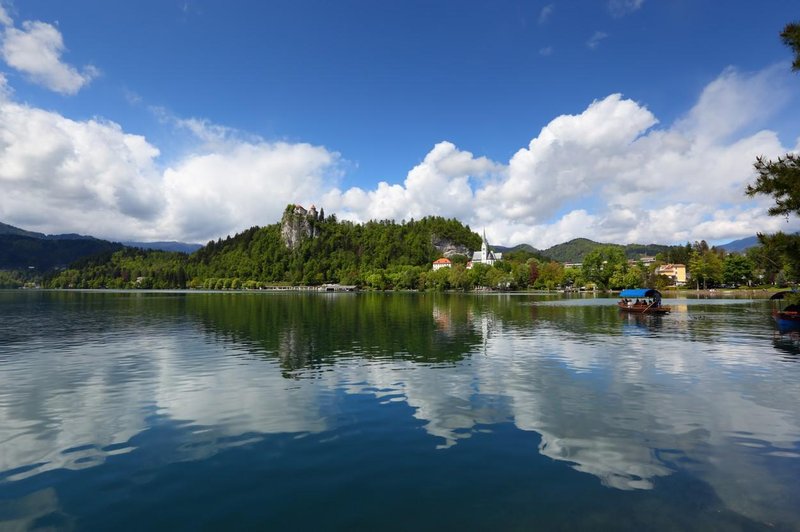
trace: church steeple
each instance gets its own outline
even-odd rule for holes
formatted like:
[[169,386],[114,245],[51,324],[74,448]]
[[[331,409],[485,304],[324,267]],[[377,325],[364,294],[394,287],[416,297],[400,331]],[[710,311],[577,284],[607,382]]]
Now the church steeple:
[[473,263],[479,263],[491,266],[497,261],[502,260],[502,253],[496,253],[492,251],[486,236],[485,227],[483,233],[481,247],[480,251],[474,251],[473,254],[472,259],[468,264],[467,268],[471,268]]

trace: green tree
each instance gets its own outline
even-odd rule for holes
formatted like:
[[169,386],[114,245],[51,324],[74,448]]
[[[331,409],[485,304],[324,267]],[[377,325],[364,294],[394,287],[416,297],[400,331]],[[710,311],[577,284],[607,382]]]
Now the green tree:
[[585,285],[585,280],[583,276],[581,268],[572,267],[568,267],[563,269],[563,282],[564,286],[576,288],[580,288]]
[[800,23],[788,23],[780,35],[783,43],[791,48],[794,54],[794,58],[792,66],[792,70],[796,71],[800,71]]
[[725,283],[738,285],[741,284],[750,284],[753,278],[753,272],[754,268],[753,264],[746,256],[737,254],[728,254],[723,261],[723,278]]
[[[776,204],[767,211],[772,216],[780,215],[787,216],[800,214],[800,157],[791,153],[772,161],[759,156],[754,164],[757,174],[755,183],[747,186],[746,193],[751,197],[759,194],[772,195]],[[781,269],[784,276],[789,276],[791,281],[796,281],[800,266],[800,236],[779,233],[774,235],[758,235],[762,246],[774,250],[782,259],[786,267]],[[800,23],[789,23],[780,34],[782,40],[792,51],[794,55],[792,70],[800,71]]]
[[551,290],[563,285],[564,279],[564,269],[562,264],[556,261],[552,261],[540,267],[540,274],[537,281],[537,287]]
[[714,286],[722,281],[723,277],[723,266],[722,261],[717,253],[709,249],[702,251],[696,248],[692,253],[689,262],[689,270],[693,279],[695,280],[696,286],[699,290],[701,283],[704,289]]
[[602,287],[607,288],[611,278],[618,269],[621,269],[623,275],[627,270],[627,261],[623,249],[616,246],[605,246],[598,248],[586,255],[582,264],[582,273],[585,280],[596,283]]
[[800,157],[790,153],[773,161],[767,160],[763,157],[758,157],[754,166],[758,174],[755,183],[747,186],[746,192],[750,197],[758,194],[773,195],[776,204],[767,211],[772,216],[781,215],[800,214]]

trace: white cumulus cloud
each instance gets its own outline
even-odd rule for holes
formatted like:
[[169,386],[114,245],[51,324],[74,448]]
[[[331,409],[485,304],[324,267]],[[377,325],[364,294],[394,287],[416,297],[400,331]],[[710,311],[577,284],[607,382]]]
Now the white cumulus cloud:
[[165,232],[194,241],[203,241],[213,237],[240,231],[254,225],[265,225],[277,221],[287,203],[301,202],[307,205],[325,188],[328,178],[335,175],[339,155],[324,148],[307,144],[271,143],[233,142],[221,151],[191,155],[166,169],[163,175],[164,192],[169,211],[163,221]]
[[492,243],[504,245],[527,243],[542,248],[577,237],[620,243],[676,242],[732,239],[787,228],[785,219],[766,216],[770,198],[745,198],[744,188],[753,178],[752,163],[757,155],[774,157],[792,149],[784,145],[776,132],[763,128],[772,113],[785,112],[792,97],[784,70],[771,67],[751,75],[727,69],[699,94],[697,103],[671,124],[663,125],[647,106],[616,93],[590,103],[584,110],[555,117],[507,161],[494,161],[444,141],[438,142],[401,181],[341,189],[337,185],[345,166],[341,155],[325,147],[301,143],[271,142],[199,119],[179,119],[164,111],[165,124],[193,137],[190,152],[167,162],[160,159],[159,149],[142,136],[129,134],[120,125],[101,119],[78,121],[16,102],[0,76],[0,221],[45,232],[81,232],[114,239],[174,239],[202,241],[277,221],[287,203],[316,204],[346,220],[416,219],[429,215],[454,216],[478,230],[485,228]]
[[58,114],[13,102],[6,97],[0,99],[0,182],[3,192],[0,202],[0,218],[16,222],[35,229],[61,227],[67,230],[109,236],[145,232],[156,222],[164,206],[159,175],[154,163],[159,151],[142,137],[125,133],[119,125],[104,120],[73,121]]
[[[757,129],[790,98],[783,70],[772,67],[754,74],[744,74],[729,68],[703,90],[696,104],[670,126],[661,128],[655,115],[643,105],[616,93],[594,102],[579,114],[558,116],[545,126],[526,148],[519,149],[507,163],[484,161],[483,173],[466,165],[461,173],[440,172],[434,162],[445,154],[458,155],[465,161],[479,160],[449,143],[438,143],[421,164],[410,171],[403,185],[382,183],[374,190],[351,189],[343,193],[334,190],[324,199],[358,220],[380,217],[408,218],[428,214],[455,216],[476,228],[485,228],[492,242],[508,245],[527,243],[543,248],[578,236],[619,243],[679,242],[698,239],[716,240],[731,239],[786,228],[785,220],[766,216],[769,198],[745,198],[743,189],[753,178],[752,164],[758,154],[774,157],[787,151],[774,131]],[[482,174],[483,179],[467,179]]]
[[7,26],[3,32],[0,53],[9,66],[23,73],[32,81],[56,92],[70,95],[76,93],[98,75],[99,71],[94,66],[88,65],[79,70],[63,62],[61,57],[65,50],[63,38],[58,29],[52,25],[41,21],[24,21],[21,28],[13,27],[6,11],[1,11],[0,21]]
[[475,204],[472,180],[477,187],[486,179],[490,179],[505,172],[503,166],[484,157],[475,157],[472,153],[460,150],[450,142],[442,142],[435,145],[422,161],[410,171],[402,185],[391,185],[382,181],[375,190],[369,191],[353,188],[343,193],[337,190],[330,191],[323,199],[324,205],[331,207],[331,211],[341,211],[343,216],[358,221],[365,221],[371,219],[409,219],[434,214],[465,219],[473,215]]

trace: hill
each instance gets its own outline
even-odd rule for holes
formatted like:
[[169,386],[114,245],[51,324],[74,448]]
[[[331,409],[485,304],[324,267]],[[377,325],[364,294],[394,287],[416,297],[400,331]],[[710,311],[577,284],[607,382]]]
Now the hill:
[[739,253],[743,252],[750,248],[755,247],[760,245],[760,243],[757,236],[752,236],[741,239],[732,241],[728,243],[718,246],[717,247],[721,248],[728,252],[732,252]]
[[[542,254],[553,260],[560,262],[581,262],[585,256],[594,250],[605,245],[585,238],[577,238],[567,242],[553,246],[542,251]],[[622,246],[611,244],[616,247],[622,247]]]
[[52,239],[34,238],[24,235],[7,233],[0,235],[0,269],[13,270],[24,270],[33,269],[43,272],[58,267],[63,267],[81,258],[89,255],[122,249],[123,245],[102,240],[82,238],[78,239]]
[[629,244],[625,245],[600,243],[584,238],[577,238],[561,244],[556,245],[542,251],[541,254],[559,262],[576,263],[582,262],[586,255],[599,248],[607,246],[616,247],[622,249],[628,259],[637,259],[643,256],[654,256],[659,253],[669,251],[672,246],[656,244]]
[[433,217],[402,223],[386,220],[357,224],[347,221],[338,221],[334,215],[325,218],[295,205],[288,205],[281,223],[261,227],[255,226],[232,237],[210,242],[191,255],[162,251],[125,248],[104,256],[86,258],[72,268],[51,277],[46,284],[52,287],[111,287],[172,288],[176,287],[237,288],[245,283],[249,286],[280,283],[314,285],[326,283],[359,284],[369,279],[371,284],[382,285],[384,279],[394,275],[391,285],[412,288],[421,271],[430,270],[431,262],[444,254],[465,262],[470,251],[480,248],[481,238],[457,220]]
[[144,249],[168,251],[190,254],[201,248],[199,244],[170,241],[144,242],[130,241],[119,244],[89,236],[72,233],[50,235],[26,230],[0,222],[0,269],[11,270],[36,270],[43,272],[56,267],[64,267],[78,260],[95,254],[118,250],[125,246]]
[[541,251],[528,244],[522,244],[512,247],[492,246],[492,250],[503,253],[504,260],[514,260],[524,262],[531,258],[534,258],[543,262],[549,262],[549,257],[545,256]]
[[77,234],[76,233],[56,234],[50,235],[26,230],[0,222],[0,235],[14,235],[46,240],[96,240],[95,237]]
[[123,246],[145,249],[177,252],[189,254],[193,253],[203,247],[201,244],[172,241],[138,242],[138,241],[122,241]]
[[47,237],[45,234],[28,231],[19,228],[0,222],[0,235],[9,235],[24,236],[32,238],[39,238],[43,239]]

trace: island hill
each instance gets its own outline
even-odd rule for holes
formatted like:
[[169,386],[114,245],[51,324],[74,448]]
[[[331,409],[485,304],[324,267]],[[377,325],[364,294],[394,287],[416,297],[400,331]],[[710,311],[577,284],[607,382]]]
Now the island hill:
[[[482,287],[510,289],[553,288],[564,286],[595,286],[599,288],[623,288],[629,286],[667,286],[675,280],[658,274],[656,267],[664,263],[688,264],[694,255],[715,262],[719,274],[705,274],[701,281],[723,282],[722,265],[730,257],[745,258],[739,255],[724,256],[724,252],[701,243],[683,246],[601,244],[585,239],[578,239],[541,251],[526,245],[510,248],[492,247],[469,227],[454,219],[432,217],[400,222],[390,220],[372,221],[362,224],[337,220],[335,215],[325,215],[324,210],[293,205],[287,206],[279,223],[248,229],[234,236],[209,242],[192,253],[124,246],[93,239],[97,251],[56,269],[36,268],[36,281],[45,288],[156,288],[253,289],[278,286],[319,286],[330,283],[377,289],[467,290]],[[22,241],[25,246],[46,246],[50,241],[37,234],[10,234],[7,230],[0,238],[27,239],[40,238],[39,242]],[[25,267],[25,257],[16,257],[18,264],[9,266],[0,252],[0,269],[17,269],[31,278]],[[434,262],[447,257],[450,267],[433,269]],[[655,262],[649,264],[637,261],[648,253]],[[493,252],[498,260],[469,261],[474,258],[489,257]],[[48,249],[36,247],[40,255]]]

